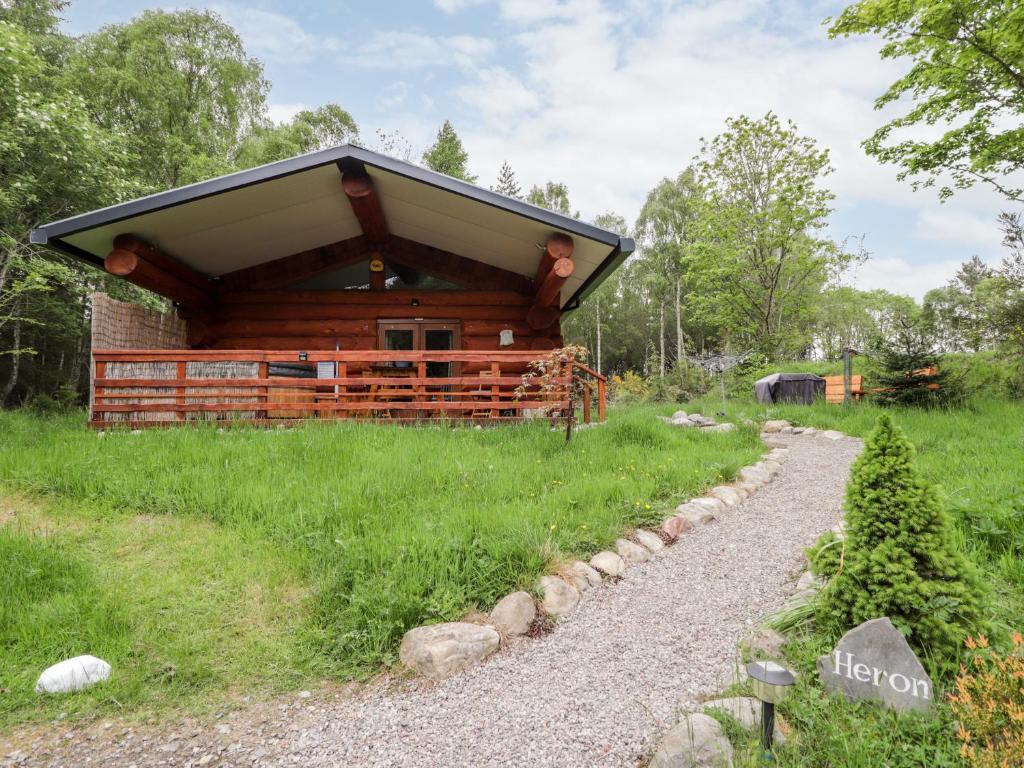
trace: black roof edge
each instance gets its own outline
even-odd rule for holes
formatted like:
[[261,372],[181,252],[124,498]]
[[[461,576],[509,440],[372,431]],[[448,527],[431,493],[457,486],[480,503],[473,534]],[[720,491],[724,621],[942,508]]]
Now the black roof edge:
[[[415,165],[355,145],[345,144],[151,195],[42,225],[32,230],[29,241],[39,244],[51,244],[67,252],[75,246],[56,240],[89,229],[198,200],[330,164],[336,164],[349,158],[361,161],[366,165],[396,174],[498,208],[509,211],[560,230],[618,247],[624,242],[618,235],[592,225]],[[89,260],[95,262],[96,256],[90,255]]]
[[565,304],[563,311],[571,311],[575,309],[616,269],[635,251],[635,243],[632,238],[620,237],[617,245],[596,270],[590,275]]

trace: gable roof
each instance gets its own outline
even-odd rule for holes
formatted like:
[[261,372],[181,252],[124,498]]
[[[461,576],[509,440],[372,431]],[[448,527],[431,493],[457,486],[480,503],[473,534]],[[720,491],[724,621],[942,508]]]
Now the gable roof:
[[634,250],[633,240],[601,228],[354,145],[342,145],[171,190],[46,224],[31,231],[31,242],[49,246],[101,266],[117,234],[130,233],[149,242],[196,271],[211,278],[363,234],[343,191],[339,163],[362,162],[376,189],[390,230],[395,235],[533,278],[548,237],[559,231],[572,237],[575,244],[573,260],[577,266],[562,292],[562,307],[571,310]]

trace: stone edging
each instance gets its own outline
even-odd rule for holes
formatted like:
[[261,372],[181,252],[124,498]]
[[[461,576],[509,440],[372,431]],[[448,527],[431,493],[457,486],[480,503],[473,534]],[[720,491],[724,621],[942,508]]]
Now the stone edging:
[[[431,679],[441,679],[481,661],[498,649],[504,640],[529,633],[539,619],[557,620],[571,613],[588,590],[619,579],[630,567],[650,560],[681,536],[712,522],[770,482],[780,470],[789,453],[787,448],[765,444],[772,449],[760,461],[741,469],[731,483],[714,487],[705,495],[680,504],[673,515],[665,519],[657,531],[637,529],[631,538],[620,538],[615,543],[615,550],[597,552],[588,562],[574,561],[539,579],[541,615],[533,597],[523,590],[502,597],[489,613],[485,623],[453,622],[416,627],[405,633],[399,652],[400,661],[411,670]],[[817,430],[794,428],[786,421],[767,421],[763,433],[799,431],[812,435]],[[689,419],[683,411],[666,422],[678,426],[698,426],[694,423],[680,424],[678,418]],[[722,431],[721,426],[731,430],[732,426],[712,423],[701,427],[701,431]]]

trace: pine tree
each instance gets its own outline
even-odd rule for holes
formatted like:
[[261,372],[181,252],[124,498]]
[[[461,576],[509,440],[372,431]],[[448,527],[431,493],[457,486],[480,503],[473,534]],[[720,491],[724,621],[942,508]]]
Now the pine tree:
[[880,370],[876,378],[879,385],[873,397],[879,404],[889,406],[895,405],[925,407],[947,405],[956,400],[961,393],[961,386],[940,366],[941,356],[935,352],[928,337],[928,331],[919,320],[903,324],[890,341],[876,342],[874,356],[878,359]]
[[476,183],[477,177],[469,173],[467,165],[468,155],[463,146],[450,121],[445,120],[438,132],[435,142],[422,156],[423,163],[432,170],[472,183]]
[[514,172],[506,160],[501,167],[496,185],[490,188],[492,191],[515,199],[522,199],[522,190]]
[[967,635],[980,630],[981,583],[973,565],[952,546],[952,521],[941,505],[935,489],[920,477],[913,465],[914,448],[888,415],[881,415],[853,469],[846,496],[846,549],[839,571],[824,594],[819,608],[823,622],[841,633],[867,620],[887,616],[906,636],[913,647],[940,660],[953,658]]

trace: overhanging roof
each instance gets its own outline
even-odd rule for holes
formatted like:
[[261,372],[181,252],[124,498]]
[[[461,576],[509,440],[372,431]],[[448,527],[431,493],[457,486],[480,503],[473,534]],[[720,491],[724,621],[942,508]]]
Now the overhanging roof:
[[50,223],[33,230],[30,239],[102,266],[117,234],[130,233],[147,241],[198,272],[214,278],[233,271],[360,235],[362,231],[342,189],[338,163],[361,161],[375,186],[392,234],[533,278],[546,241],[556,231],[573,237],[575,270],[562,291],[562,308],[573,308],[633,251],[633,241],[613,232],[354,145],[343,145],[175,189]]

